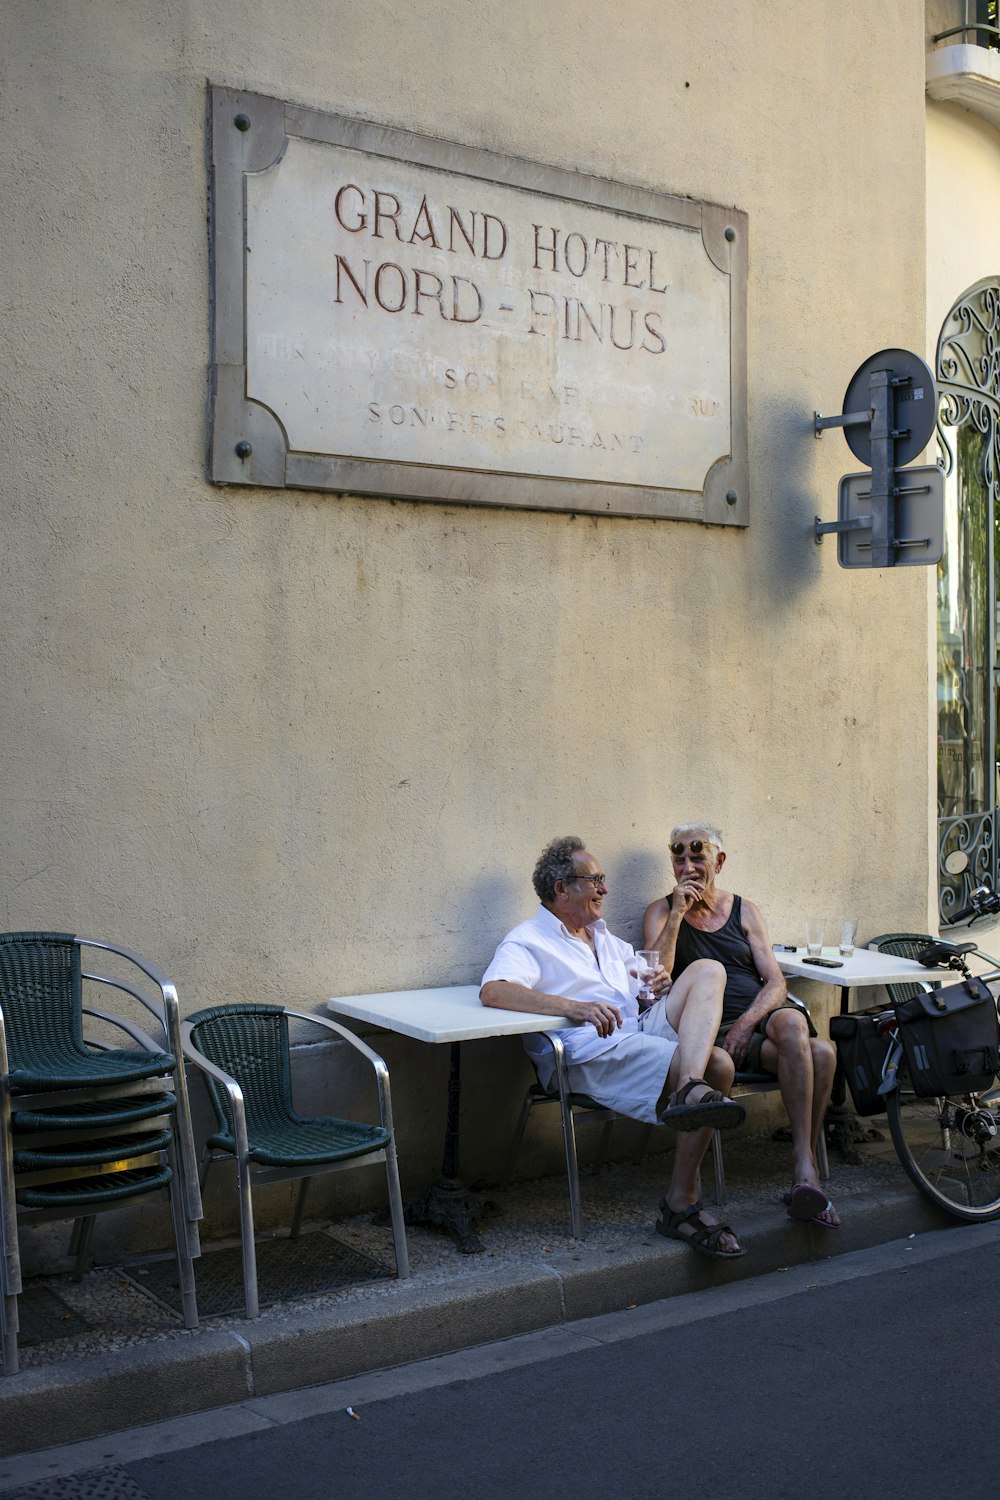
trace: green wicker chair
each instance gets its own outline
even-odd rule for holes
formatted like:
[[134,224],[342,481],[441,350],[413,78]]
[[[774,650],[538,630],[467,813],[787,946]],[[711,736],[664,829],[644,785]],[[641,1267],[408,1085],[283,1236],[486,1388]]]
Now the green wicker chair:
[[[202,1216],[196,1158],[184,1069],[176,1064],[182,1053],[177,989],[157,967],[134,951],[99,940],[61,933],[16,932],[0,934],[0,1006],[3,1010],[12,1065],[11,1095],[36,1090],[88,1090],[91,1100],[164,1091],[166,1077],[176,1096],[182,1179],[192,1254],[198,1255],[197,1223]],[[108,990],[127,994],[154,1018],[163,1034],[164,1048],[150,1050],[147,1036],[122,1016],[113,1016],[84,1003],[84,998]],[[116,1048],[84,1039],[84,1016],[108,1020],[140,1042],[138,1048]],[[125,975],[110,975],[83,968],[83,950],[114,955]],[[135,981],[134,970],[156,987],[154,995]]]
[[[21,1291],[19,1228],[34,1222],[74,1219],[70,1248],[78,1280],[87,1264],[95,1214],[157,1190],[168,1196],[187,1326],[198,1326],[192,1259],[198,1252],[197,1220],[201,1207],[190,1127],[187,1121],[187,1166],[178,1099],[186,1101],[177,1022],[177,1051],[167,1051],[130,1020],[83,1004],[84,982],[129,993],[152,1013],[167,1036],[169,1024],[167,997],[177,998],[170,985],[139,955],[101,943],[88,944],[118,954],[159,985],[165,1003],[160,1007],[131,980],[85,973],[80,951],[89,941],[66,933],[0,933],[0,1207],[2,1214],[3,1369],[6,1374],[17,1370],[17,1298]],[[125,1035],[125,1047],[84,1036],[84,1020],[92,1016]]]
[[[914,960],[933,943],[939,940],[927,934],[913,933],[889,933],[871,939],[867,945],[869,949]],[[928,981],[924,982],[918,981],[899,983],[885,986],[890,1002],[894,1005],[900,1004],[920,993],[925,993],[933,988],[940,988],[940,981]]]
[[[307,1183],[313,1175],[374,1162],[385,1163],[398,1278],[410,1275],[391,1112],[388,1070],[382,1058],[337,1022],[273,1005],[229,1004],[198,1011],[182,1023],[184,1055],[202,1071],[219,1128],[207,1141],[203,1158],[202,1188],[212,1161],[229,1155],[235,1159],[239,1194],[246,1316],[257,1318],[259,1309],[251,1181],[262,1183],[285,1179],[302,1179],[290,1231],[292,1239],[300,1232]],[[293,1106],[287,1017],[321,1026],[358,1051],[373,1065],[378,1089],[380,1122],[378,1126],[335,1117],[300,1115]]]
[[[535,1108],[541,1105],[559,1105],[560,1097],[557,1089],[547,1090],[537,1081],[530,1085],[525,1095],[498,1186],[502,1190],[508,1186],[529,1118]],[[568,1097],[574,1138],[573,1153],[574,1163],[576,1158],[575,1135],[575,1122],[577,1115],[604,1123],[597,1150],[590,1169],[595,1176],[601,1170],[613,1124],[618,1117],[613,1110],[601,1105],[586,1094],[570,1093]]]

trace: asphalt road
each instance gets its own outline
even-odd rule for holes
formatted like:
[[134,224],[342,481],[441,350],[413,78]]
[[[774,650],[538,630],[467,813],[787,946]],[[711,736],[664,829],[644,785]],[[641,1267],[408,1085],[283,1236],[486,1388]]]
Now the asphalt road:
[[994,1492],[997,1434],[991,1328],[1000,1277],[1000,1224],[947,1230],[696,1294],[357,1379],[279,1396],[7,1462],[0,1477],[2,1500],[172,1500],[203,1495],[213,1500],[420,1500],[456,1496],[550,1500],[554,1494],[658,1500],[665,1496],[764,1497],[905,1496],[913,1500],[956,1493],[969,1500]]

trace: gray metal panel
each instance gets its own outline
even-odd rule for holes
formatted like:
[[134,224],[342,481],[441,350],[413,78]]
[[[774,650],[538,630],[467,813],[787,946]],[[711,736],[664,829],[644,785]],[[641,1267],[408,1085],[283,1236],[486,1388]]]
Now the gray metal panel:
[[[895,470],[895,486],[898,492],[894,504],[894,566],[936,566],[943,554],[944,542],[944,475],[937,465],[929,465]],[[872,476],[870,472],[843,475],[838,490],[838,519],[842,522],[869,516],[872,508],[871,494]],[[869,568],[873,566],[871,528],[843,531],[838,536],[838,562],[844,568]]]

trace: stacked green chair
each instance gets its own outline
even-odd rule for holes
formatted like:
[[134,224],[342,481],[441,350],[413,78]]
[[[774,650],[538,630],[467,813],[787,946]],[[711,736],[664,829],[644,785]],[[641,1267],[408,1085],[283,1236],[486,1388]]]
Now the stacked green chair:
[[[3,1296],[2,1345],[4,1374],[17,1371],[18,1297],[22,1290],[19,1230],[28,1224],[68,1218],[75,1222],[70,1245],[78,1278],[87,1264],[95,1215],[160,1191],[169,1201],[186,1325],[198,1324],[192,1260],[199,1252],[197,1225],[201,1210],[180,1048],[165,1049],[130,1019],[83,1004],[85,980],[99,992],[110,988],[128,993],[149,1010],[166,1036],[179,1034],[176,991],[150,963],[130,951],[65,933],[20,932],[0,934],[0,1213],[3,1236],[0,1283]],[[159,987],[159,1002],[130,979],[84,972],[80,950],[89,947],[115,954]],[[94,1018],[126,1038],[122,1047],[85,1035],[85,1018]]]
[[[867,946],[872,950],[910,959],[915,959],[932,944],[939,940],[928,934],[912,933],[889,933],[871,939]],[[918,994],[940,986],[940,981],[926,981],[900,982],[885,987],[892,1005],[900,1004]]]
[[[184,1054],[203,1074],[219,1128],[208,1139],[203,1156],[202,1188],[212,1162],[224,1156],[235,1159],[239,1198],[246,1316],[251,1320],[260,1315],[251,1184],[301,1178],[289,1237],[297,1238],[301,1226],[307,1185],[311,1176],[374,1162],[385,1163],[398,1278],[410,1275],[392,1120],[388,1070],[382,1058],[346,1028],[326,1018],[267,1004],[225,1004],[197,1012],[182,1023]],[[293,1107],[288,1030],[288,1017],[319,1026],[349,1044],[372,1064],[378,1089],[380,1124],[376,1126],[331,1116],[303,1116]]]

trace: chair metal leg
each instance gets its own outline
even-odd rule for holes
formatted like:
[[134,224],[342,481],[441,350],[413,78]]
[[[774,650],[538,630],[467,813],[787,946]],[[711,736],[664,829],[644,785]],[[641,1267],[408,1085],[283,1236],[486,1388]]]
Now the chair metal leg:
[[75,1253],[75,1263],[71,1278],[74,1283],[81,1282],[89,1262],[96,1216],[91,1214],[76,1220],[71,1238],[71,1253]]
[[713,1129],[711,1143],[714,1183],[714,1202],[720,1206],[726,1202],[726,1188],[721,1133]]
[[206,1145],[203,1152],[199,1173],[199,1187],[201,1192],[204,1192],[205,1186],[210,1168],[215,1158],[211,1147]]
[[830,1174],[827,1146],[825,1135],[825,1130],[821,1127],[817,1144],[817,1163],[820,1177],[823,1182],[829,1180]]
[[240,1207],[241,1241],[246,1315],[248,1319],[256,1319],[260,1313],[255,1248],[255,1234],[250,1179],[250,1156],[241,1154],[236,1157]]
[[18,1320],[17,1295],[8,1289],[9,1274],[6,1269],[4,1260],[0,1259],[0,1371],[4,1376],[16,1374],[19,1366],[17,1340]]
[[507,1187],[513,1172],[513,1168],[520,1148],[528,1119],[535,1101],[530,1089],[526,1094],[522,1106],[518,1122],[508,1153],[499,1184],[501,1190]]
[[563,1042],[556,1032],[546,1034],[553,1047],[560,1103],[570,1205],[571,1230],[573,1239],[582,1239],[582,1212],[573,1114],[569,1096],[570,1091],[566,1072]]
[[[0,1077],[0,1212],[3,1238],[2,1253],[6,1268],[5,1284],[9,1294],[15,1296],[21,1291],[20,1263],[13,1163],[11,1103],[4,1079]],[[0,1067],[6,1072],[8,1066],[5,1038],[2,1028],[2,1016],[0,1016]]]
[[189,1248],[188,1221],[188,1202],[182,1175],[178,1170],[183,1146],[176,1133],[167,1149],[167,1156],[172,1175],[168,1190],[169,1201],[185,1328],[195,1328],[199,1325],[193,1264]]
[[289,1238],[294,1239],[299,1238],[302,1223],[308,1186],[311,1180],[308,1176],[301,1179],[296,1198],[296,1203],[292,1218]]
[[633,1159],[635,1166],[641,1165],[649,1145],[650,1139],[655,1126],[648,1124],[643,1127],[636,1153]]
[[405,1230],[405,1219],[394,1139],[392,1137],[385,1149],[385,1159],[390,1213],[398,1280],[407,1279],[410,1274],[407,1244]]
[[616,1118],[612,1116],[604,1122],[596,1154],[590,1168],[591,1174],[597,1176],[604,1166],[606,1152]]

